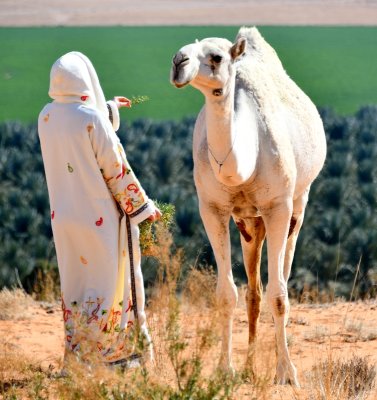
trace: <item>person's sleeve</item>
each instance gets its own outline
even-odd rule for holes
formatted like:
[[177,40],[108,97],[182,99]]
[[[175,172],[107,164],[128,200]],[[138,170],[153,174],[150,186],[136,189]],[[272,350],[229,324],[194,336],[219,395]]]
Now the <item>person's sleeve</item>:
[[109,119],[116,133],[118,130],[120,126],[120,119],[119,110],[115,102],[111,100],[106,102],[109,116]]
[[155,212],[154,202],[150,200],[136,177],[129,164],[123,147],[114,131],[108,122],[99,118],[97,122],[93,124],[93,128],[91,132],[91,140],[96,159],[104,179],[113,196],[133,222],[137,224],[143,221]]

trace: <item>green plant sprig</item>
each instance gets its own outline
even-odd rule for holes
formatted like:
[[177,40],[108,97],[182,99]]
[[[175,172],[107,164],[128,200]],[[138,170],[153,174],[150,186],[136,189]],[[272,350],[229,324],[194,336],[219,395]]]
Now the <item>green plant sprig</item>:
[[140,104],[150,100],[151,99],[147,96],[141,95],[137,96],[132,96],[130,100],[131,100],[132,106]]

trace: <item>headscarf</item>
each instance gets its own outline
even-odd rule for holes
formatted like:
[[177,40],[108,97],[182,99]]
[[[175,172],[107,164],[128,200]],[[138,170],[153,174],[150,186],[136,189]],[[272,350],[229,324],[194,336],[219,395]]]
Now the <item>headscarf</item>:
[[80,102],[98,110],[108,119],[108,112],[105,97],[101,88],[97,74],[90,60],[82,53],[74,51],[66,54],[59,58],[52,66],[50,74],[50,81],[49,96],[57,102],[64,103],[69,103]]

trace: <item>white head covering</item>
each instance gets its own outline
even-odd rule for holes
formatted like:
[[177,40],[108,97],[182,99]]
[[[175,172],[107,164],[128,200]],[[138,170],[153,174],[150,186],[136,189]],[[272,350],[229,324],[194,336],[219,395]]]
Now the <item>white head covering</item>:
[[90,60],[83,54],[79,52],[69,52],[58,59],[52,66],[50,74],[50,81],[49,96],[57,102],[66,103],[80,102],[98,110],[107,118],[108,112],[105,98],[96,72]]

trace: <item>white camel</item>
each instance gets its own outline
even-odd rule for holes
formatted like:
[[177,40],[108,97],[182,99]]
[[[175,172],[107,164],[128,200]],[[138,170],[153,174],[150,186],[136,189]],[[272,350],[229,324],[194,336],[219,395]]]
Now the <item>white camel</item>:
[[260,265],[262,245],[267,234],[268,282],[266,291],[267,301],[274,319],[277,353],[276,382],[281,384],[290,383],[298,385],[297,372],[289,356],[286,337],[286,326],[289,310],[287,285],[299,230],[302,225],[310,187],[323,165],[326,154],[325,134],[319,114],[311,101],[288,76],[274,50],[262,37],[256,28],[241,28],[234,45],[226,39],[208,38],[182,47],[173,58],[170,81],[178,88],[190,84],[204,94],[205,104],[197,118],[193,141],[194,176],[199,202],[200,214],[215,255],[218,271],[217,295],[224,314],[221,358],[220,366],[232,372],[231,347],[233,314],[237,301],[237,290],[232,276],[229,225],[232,216],[240,231],[244,262],[248,278],[248,288],[246,299],[249,323],[249,350],[248,362],[252,365],[262,291],[260,276]]

